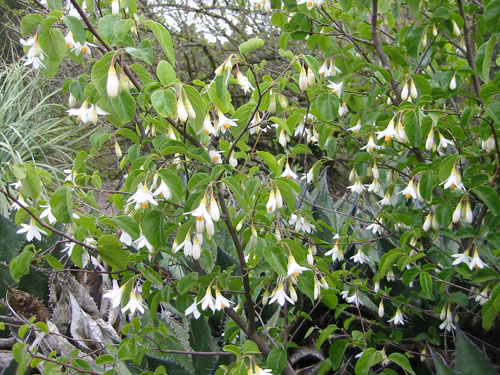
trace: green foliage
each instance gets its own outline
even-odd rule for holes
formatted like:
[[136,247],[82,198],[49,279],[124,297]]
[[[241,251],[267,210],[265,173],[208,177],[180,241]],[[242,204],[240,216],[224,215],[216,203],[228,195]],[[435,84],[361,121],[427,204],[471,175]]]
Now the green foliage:
[[[212,76],[186,81],[168,28],[138,11],[135,0],[101,1],[98,13],[91,0],[84,20],[63,14],[62,3],[51,1],[50,8],[62,10],[46,16],[27,15],[21,26],[24,35],[33,35],[33,47],[25,46],[29,61],[51,78],[66,55],[81,62],[81,75],[68,80],[64,86],[82,106],[68,112],[83,124],[96,123],[101,115],[111,124],[112,134],[96,133],[90,140],[91,150],[78,153],[65,183],[58,183],[43,166],[10,157],[5,180],[10,183],[20,180],[25,202],[16,215],[16,223],[39,235],[38,218],[50,230],[55,222],[41,207],[47,203],[65,236],[70,262],[94,275],[110,268],[116,285],[95,303],[102,306],[111,299],[110,318],[126,311],[130,318],[98,363],[71,356],[71,366],[86,370],[114,361],[123,373],[148,372],[190,374],[294,373],[304,346],[318,352],[314,369],[360,375],[372,373],[418,373],[416,354],[431,349],[437,374],[494,372],[492,345],[474,346],[489,340],[486,331],[496,329],[500,306],[497,264],[499,254],[499,153],[497,135],[500,128],[498,69],[492,61],[497,42],[497,5],[443,1],[341,1],[333,3],[276,1],[259,3],[282,34],[278,44],[272,47],[288,64],[276,67],[252,58],[270,45],[257,35],[233,44],[232,52],[214,64]],[[114,192],[103,188],[103,176],[87,162],[113,141],[119,166],[127,175]],[[11,261],[11,274],[16,280],[28,273],[39,252],[30,246]],[[82,42],[100,42],[102,51],[93,60],[84,52]],[[32,356],[25,345],[16,346],[16,360],[22,368]],[[48,248],[41,253],[51,267],[60,269],[64,263]],[[73,48],[63,49],[62,23],[74,34]],[[112,207],[104,211],[95,194],[105,193]],[[79,341],[78,324],[70,323],[74,340]],[[454,347],[456,367],[448,368]]]

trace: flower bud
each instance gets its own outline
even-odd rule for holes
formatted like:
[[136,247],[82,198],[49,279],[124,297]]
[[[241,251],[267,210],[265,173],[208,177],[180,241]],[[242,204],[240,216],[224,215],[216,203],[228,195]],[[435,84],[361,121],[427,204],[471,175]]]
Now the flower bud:
[[299,87],[301,91],[303,91],[307,90],[308,80],[307,76],[306,71],[303,65],[302,64],[299,79]]
[[269,297],[269,293],[267,289],[266,289],[263,294],[262,299],[262,303],[264,306],[267,305]]
[[289,283],[289,291],[291,299],[295,302],[297,302],[298,298],[297,294],[295,289],[291,283]]
[[186,110],[188,115],[191,120],[193,120],[196,118],[196,114],[191,104],[191,103],[187,97],[186,98],[185,102],[184,100]]
[[434,130],[432,127],[428,134],[425,145],[425,148],[427,151],[431,151],[434,145]]
[[244,223],[244,219],[243,219],[237,224],[236,229],[236,231],[240,231],[242,228]]
[[372,172],[373,178],[379,180],[380,178],[379,171],[377,166],[376,161],[375,161],[372,168]]
[[375,281],[374,286],[374,292],[377,293],[379,291],[380,287],[380,283],[379,281]]
[[467,223],[472,224],[473,220],[473,214],[470,203],[467,199],[465,211],[465,218]]
[[435,24],[433,24],[433,28],[432,32],[434,37],[436,37],[438,34],[437,28]]
[[325,289],[329,289],[329,286],[325,278],[323,276],[320,278],[320,282],[323,288]]
[[183,122],[183,123],[187,121],[188,117],[188,114],[185,107],[181,97],[179,97],[177,101],[177,115],[179,119],[179,121]]
[[410,92],[411,96],[413,99],[417,99],[418,95],[418,91],[414,82],[413,79],[410,79]]
[[382,318],[384,317],[385,313],[383,301],[382,299],[379,304],[378,313],[379,317]]
[[283,109],[287,109],[288,107],[288,102],[285,96],[280,93],[279,96],[279,103],[281,108]]
[[269,111],[271,113],[275,113],[276,111],[276,99],[274,94],[271,89],[270,94]]
[[461,212],[462,206],[461,201],[460,201],[457,206],[453,213],[452,219],[453,223],[458,223],[460,220],[461,216]]
[[280,144],[282,147],[286,147],[287,143],[286,135],[284,129],[281,129],[278,140]]
[[315,85],[316,81],[315,82],[315,77],[314,73],[311,68],[312,67],[308,67],[307,76],[308,85],[312,87],[313,86]]
[[435,215],[433,215],[432,220],[432,228],[437,231],[438,229],[439,231],[439,223],[437,219],[437,216]]
[[405,82],[401,91],[401,100],[403,101],[407,100],[409,94],[408,85],[407,81],[405,79]]
[[72,108],[76,106],[76,99],[74,95],[70,92],[68,100],[68,104],[70,108]]
[[116,71],[113,65],[111,65],[108,71],[107,82],[107,93],[110,98],[114,98],[118,95],[120,88],[120,84],[117,76]]
[[311,266],[314,264],[314,259],[311,248],[309,247],[306,259],[308,264]]
[[457,87],[456,78],[456,74],[455,72],[449,84],[449,90],[452,91],[456,89]]
[[461,33],[459,28],[455,20],[452,20],[453,30],[453,34],[456,36],[460,36]]
[[421,351],[420,357],[420,361],[423,362],[424,362],[426,358],[426,349],[425,345]]
[[119,144],[116,140],[115,142],[115,152],[118,159],[121,159],[122,157],[122,152]]
[[232,153],[229,159],[229,164],[234,168],[236,168],[238,163],[237,159],[233,156],[233,155]]
[[130,81],[126,74],[125,73],[123,68],[120,73],[120,87],[122,91],[130,92]]
[[423,225],[423,230],[426,232],[430,230],[432,223],[432,216],[430,212],[429,213],[426,218]]
[[112,0],[111,6],[112,10],[112,14],[114,15],[118,15],[120,9],[119,0]]
[[271,1],[269,0],[264,0],[264,8],[265,12],[269,13],[270,11],[271,13]]
[[279,189],[280,188],[276,188],[275,199],[276,197],[276,207],[277,209],[281,209],[283,206],[283,201],[281,193]]
[[421,43],[423,48],[426,48],[427,44],[427,34],[424,30],[424,32]]

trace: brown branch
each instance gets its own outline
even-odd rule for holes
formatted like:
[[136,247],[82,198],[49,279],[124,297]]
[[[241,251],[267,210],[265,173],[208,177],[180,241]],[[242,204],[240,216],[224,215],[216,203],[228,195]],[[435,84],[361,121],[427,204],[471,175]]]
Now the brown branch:
[[396,91],[396,98],[399,103],[400,99],[400,94],[397,89],[397,84],[394,79],[391,67],[380,42],[377,35],[377,20],[378,4],[378,0],[372,0],[371,30],[371,34],[374,46],[378,56],[381,62],[383,67],[389,72],[391,79],[391,84],[392,88]]
[[472,77],[474,88],[476,95],[475,100],[482,106],[483,102],[480,96],[481,85],[479,79],[476,66],[475,64],[473,46],[470,39],[470,30],[467,23],[466,16],[464,8],[463,0],[456,0],[459,8],[460,14],[464,21],[464,31],[465,51],[465,55],[470,67],[471,67],[475,74]]

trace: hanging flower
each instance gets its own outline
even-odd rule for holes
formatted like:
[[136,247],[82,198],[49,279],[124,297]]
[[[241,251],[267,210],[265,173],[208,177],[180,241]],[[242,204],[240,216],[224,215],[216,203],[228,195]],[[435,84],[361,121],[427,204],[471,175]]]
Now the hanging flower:
[[215,309],[219,311],[223,310],[227,307],[231,307],[230,306],[235,303],[231,301],[223,296],[218,288],[216,288],[215,308]]
[[266,204],[267,212],[270,213],[274,213],[276,209],[276,201],[274,189],[271,188],[271,189],[268,200]]
[[117,281],[113,279],[113,289],[107,291],[103,294],[103,298],[106,298],[111,299],[112,308],[114,308],[118,307],[121,303],[121,301],[124,289],[125,289],[125,284],[121,287],[119,287]]
[[201,315],[200,311],[198,309],[196,301],[194,301],[184,312],[185,316],[192,314],[195,319],[198,319]]
[[374,136],[370,135],[369,139],[366,145],[360,148],[361,150],[365,150],[370,153],[374,152],[376,150],[383,148],[382,146],[379,146],[374,142],[373,137]]
[[470,260],[469,264],[469,268],[472,270],[479,268],[483,268],[485,267],[485,263],[480,259],[479,254],[477,248],[476,248],[473,256]]
[[23,227],[16,232],[20,234],[22,233],[26,233],[26,240],[30,242],[34,239],[41,240],[42,234],[47,236],[47,234],[44,230],[37,227],[33,218],[31,218],[30,223],[28,224],[21,223],[21,227]]
[[28,46],[30,47],[24,60],[25,61],[24,65],[33,65],[33,68],[38,70],[40,67],[47,68],[43,63],[46,54],[42,49],[39,43],[38,38],[38,33],[33,38],[29,38],[26,42],[24,39],[20,39],[21,44],[24,46]]
[[159,205],[148,188],[146,184],[139,183],[137,187],[136,193],[131,196],[127,201],[127,203],[135,203],[135,207],[136,209],[140,207],[144,208],[148,207],[150,203],[155,206]]
[[288,162],[287,160],[286,165],[284,172],[281,175],[281,177],[284,177],[290,179],[297,179],[297,174],[296,174],[292,171]]
[[75,54],[77,56],[81,55],[79,54],[84,54],[85,56],[90,58],[92,56],[92,52],[90,48],[91,47],[97,47],[95,44],[89,43],[85,41],[83,45],[79,42],[76,42],[73,49],[72,50]]
[[287,275],[290,276],[296,277],[302,273],[304,271],[309,270],[305,267],[303,267],[298,264],[293,256],[294,255],[290,255],[288,259],[287,271]]
[[89,121],[95,124],[97,123],[98,119],[98,115],[109,115],[109,113],[108,113],[95,104],[92,104],[91,108],[89,109],[88,116]]
[[349,259],[353,260],[354,263],[365,264],[363,263],[368,263],[370,260],[370,258],[364,254],[364,252],[360,249],[359,248],[357,252],[353,257],[352,255]]
[[347,290],[348,291],[342,291],[340,294],[346,301],[347,302],[351,304],[355,304],[356,306],[363,305],[363,304],[359,298],[358,289],[356,289],[352,295],[348,295],[351,293]]
[[399,307],[398,307],[395,314],[393,318],[389,319],[388,322],[393,323],[396,325],[404,325],[404,321],[405,317],[404,314],[402,314]]
[[284,290],[283,282],[281,279],[273,292],[273,293],[269,302],[270,304],[276,301],[277,301],[279,305],[283,306],[285,302],[285,300],[291,303],[291,304],[295,304],[295,303],[292,298],[291,298],[286,294]]
[[361,126],[361,122],[358,118],[357,124],[353,126],[347,129],[347,130],[352,132],[356,134],[357,136],[359,133],[360,128],[361,130],[362,124]]
[[335,83],[331,81],[329,81],[329,85],[327,86],[331,91],[333,93],[339,97],[339,99],[342,93],[343,84],[342,82],[338,83]]
[[210,287],[207,287],[205,295],[199,303],[200,304],[203,311],[205,311],[208,307],[214,312],[216,311],[216,307],[215,304],[216,300],[213,298]]
[[147,248],[149,252],[151,252],[153,251],[153,247],[142,233],[139,238],[133,242],[134,246],[138,249],[145,247]]
[[49,204],[45,205],[41,205],[40,207],[45,209],[40,215],[40,219],[47,217],[48,220],[50,224],[54,224],[57,220],[53,214],[52,213],[51,208]]
[[397,136],[397,133],[395,129],[394,122],[394,116],[390,121],[386,129],[385,130],[376,132],[377,136],[377,140],[378,139],[384,138],[385,142],[390,142],[393,138]]
[[406,188],[404,189],[400,192],[397,194],[403,194],[407,199],[414,198],[412,199],[417,199],[417,194],[413,181],[413,177],[409,182]]
[[76,44],[73,37],[73,33],[70,31],[68,31],[68,32],[64,38],[66,43],[66,47],[67,49],[74,48]]
[[209,154],[210,158],[214,164],[222,164],[222,159],[221,157],[222,151],[210,150]]
[[337,260],[341,261],[344,259],[344,255],[342,250],[338,244],[337,242],[336,242],[331,250],[327,251],[324,255],[327,256],[331,255],[332,257],[332,262],[334,262]]
[[142,297],[140,293],[136,289],[131,291],[130,298],[127,304],[122,310],[123,313],[129,311],[129,313],[133,314],[137,312],[144,313],[145,309],[145,308],[142,302]]
[[357,178],[354,184],[350,186],[347,186],[347,189],[351,190],[353,192],[360,194],[364,191],[365,191],[365,187],[362,183],[360,178]]
[[454,189],[465,190],[465,188],[461,181],[461,176],[459,172],[457,170],[455,166],[453,166],[452,170],[449,177],[443,182],[440,184],[445,186],[444,187],[446,190],[447,188]]
[[69,115],[76,116],[77,116],[77,120],[82,122],[85,124],[89,122],[90,121],[89,116],[88,103],[88,99],[86,99],[82,104],[81,108],[76,109],[72,108],[66,111]]
[[451,332],[452,330],[456,329],[456,328],[453,322],[453,316],[451,312],[450,306],[448,304],[446,315],[446,317],[442,323],[440,324],[439,328],[443,330]]
[[254,90],[254,88],[250,82],[247,76],[243,75],[238,68],[237,73],[237,79],[238,83],[245,94],[247,94],[252,91]]
[[220,131],[225,135],[226,131],[230,129],[230,127],[236,127],[238,126],[236,122],[234,122],[239,120],[235,118],[233,119],[228,118],[224,115],[221,110],[218,110],[218,126]]
[[156,196],[160,196],[167,200],[171,199],[172,197],[172,193],[168,185],[162,180],[159,187],[153,192],[153,196],[158,197]]

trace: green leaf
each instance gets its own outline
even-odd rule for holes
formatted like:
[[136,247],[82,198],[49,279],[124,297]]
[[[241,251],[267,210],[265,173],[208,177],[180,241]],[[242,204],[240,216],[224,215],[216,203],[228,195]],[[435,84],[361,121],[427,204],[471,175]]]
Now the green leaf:
[[494,321],[500,312],[500,284],[497,284],[495,288],[493,289],[490,297],[487,302],[483,305],[481,313],[482,319],[482,325],[485,330],[490,330]]
[[65,57],[66,53],[66,43],[63,35],[61,29],[51,28],[48,33],[41,34],[39,38],[40,45],[43,50],[51,60],[60,61]]
[[339,329],[336,324],[332,324],[321,330],[321,333],[318,338],[316,342],[316,349],[319,351],[326,340],[330,338],[331,333],[332,333]]
[[69,28],[73,35],[73,37],[76,42],[80,42],[82,44],[85,42],[86,38],[86,33],[84,28],[80,21],[77,17],[73,16],[65,16],[64,15],[63,20],[67,27]]
[[28,196],[33,199],[37,199],[41,191],[41,181],[34,167],[29,164],[24,165],[26,175],[21,181],[24,193]]
[[403,116],[402,120],[404,127],[406,135],[407,134],[409,141],[411,145],[416,147],[420,146],[421,140],[421,128],[415,111],[407,111]]
[[496,35],[492,35],[489,39],[486,46],[484,59],[482,65],[482,71],[483,79],[485,82],[489,82],[489,77],[491,62],[491,60],[494,48],[497,40],[497,36]]
[[73,204],[73,200],[71,192],[71,188],[67,186],[63,186],[54,192],[50,200],[50,204],[52,213],[60,223],[67,224],[72,222]]
[[388,357],[391,361],[395,363],[405,370],[407,372],[413,375],[415,375],[415,373],[413,370],[407,357],[401,353],[395,352],[396,353],[391,353]]
[[355,367],[355,375],[368,375],[369,369],[380,361],[381,357],[380,353],[374,348],[368,348],[364,350],[362,355],[358,360]]
[[432,298],[432,289],[433,287],[432,278],[430,274],[426,272],[421,272],[419,276],[420,284],[424,293],[428,298]]
[[118,237],[111,235],[103,235],[98,240],[98,251],[103,260],[112,266],[117,268],[120,270],[127,268],[127,258],[126,254]]
[[436,375],[457,375],[457,373],[447,366],[439,357],[440,356],[435,355],[434,351],[432,351],[432,355],[435,367],[436,367]]
[[187,85],[183,85],[186,94],[196,114],[196,118],[187,120],[192,128],[197,134],[201,132],[207,109],[207,106],[204,99],[202,98],[197,89],[191,86]]
[[257,151],[257,153],[264,161],[273,173],[277,176],[278,176],[279,172],[279,166],[275,158],[271,153],[264,151]]
[[115,216],[114,220],[120,227],[124,232],[128,233],[131,237],[135,239],[139,237],[140,235],[140,230],[139,226],[135,220],[131,217],[127,215],[121,215],[116,217]]
[[151,210],[144,218],[142,224],[143,233],[150,244],[154,247],[160,248],[166,246],[165,236],[164,229],[164,215],[161,211],[157,210]]
[[484,10],[484,19],[487,26],[494,33],[499,31],[500,27],[500,0],[492,0],[487,5]]
[[346,349],[349,344],[349,340],[345,339],[337,339],[330,345],[329,350],[329,357],[330,361],[332,364],[332,369],[335,371],[339,369],[342,363],[344,355],[344,353]]
[[277,374],[282,372],[286,365],[287,361],[287,355],[285,350],[278,348],[274,348],[269,354],[267,358],[267,367],[273,370],[274,371],[272,372]]
[[163,49],[168,59],[174,68],[175,66],[175,56],[173,48],[173,45],[171,37],[169,33],[165,27],[159,23],[149,20],[144,23],[153,33]]
[[23,19],[21,25],[21,36],[25,36],[29,33],[36,27],[44,20],[43,16],[39,14],[27,14]]
[[145,39],[136,47],[138,48],[131,47],[127,47],[126,50],[129,54],[145,62],[150,66],[153,62],[153,52],[151,43],[149,40]]
[[415,59],[418,58],[420,46],[423,34],[425,30],[425,26],[418,26],[411,28],[406,37],[406,46],[408,53],[408,55]]
[[141,143],[140,142],[139,136],[133,131],[129,129],[125,128],[121,128],[116,131],[116,135],[120,135],[128,139],[137,144]]
[[449,155],[442,160],[439,167],[439,179],[442,183],[443,182],[449,177],[458,157],[457,155]]
[[63,267],[62,263],[56,258],[53,256],[49,254],[48,254],[44,256],[44,258],[51,267],[55,269],[62,269]]
[[110,99],[113,108],[119,118],[120,123],[124,124],[130,122],[134,117],[136,110],[136,105],[135,101],[131,95],[127,91],[122,91],[119,95],[114,98]]
[[497,375],[498,373],[492,364],[480,349],[475,345],[472,342],[462,331],[457,329],[455,368],[458,372],[464,375],[474,374],[489,375]]
[[128,35],[130,30],[135,24],[134,20],[130,19],[125,19],[127,20],[120,20],[115,23],[113,28],[115,37],[118,42],[123,41],[129,37]]
[[270,250],[266,249],[264,252],[264,256],[267,261],[273,270],[282,276],[287,276],[287,262],[283,253],[282,246],[278,243],[273,246]]
[[337,118],[338,114],[339,102],[339,98],[336,94],[332,93],[323,93],[316,99],[315,104],[323,120],[329,122],[333,121]]
[[177,291],[180,295],[184,294],[189,291],[192,287],[198,283],[198,276],[196,272],[193,272],[181,278],[177,283]]
[[153,284],[160,287],[163,287],[163,282],[160,275],[150,267],[146,266],[142,263],[141,263],[137,265],[137,267],[141,272],[143,276]]
[[115,23],[121,19],[117,15],[109,14],[100,19],[98,25],[98,32],[105,42],[111,45],[116,45],[116,39],[115,35],[114,30]]
[[265,43],[262,39],[258,38],[253,38],[249,40],[244,42],[239,45],[239,50],[241,54],[245,55],[263,46]]
[[158,64],[156,72],[158,78],[162,84],[162,85],[167,86],[172,84],[176,82],[177,81],[176,77],[176,73],[172,66],[167,61],[163,60]]
[[244,344],[243,345],[242,350],[243,354],[260,354],[260,351],[258,347],[254,342],[250,340],[246,340]]
[[472,189],[489,209],[494,216],[500,216],[500,200],[497,193],[494,189],[486,185],[482,185],[484,186],[479,186]]
[[62,11],[62,0],[47,0],[47,6],[53,11],[55,10]]

